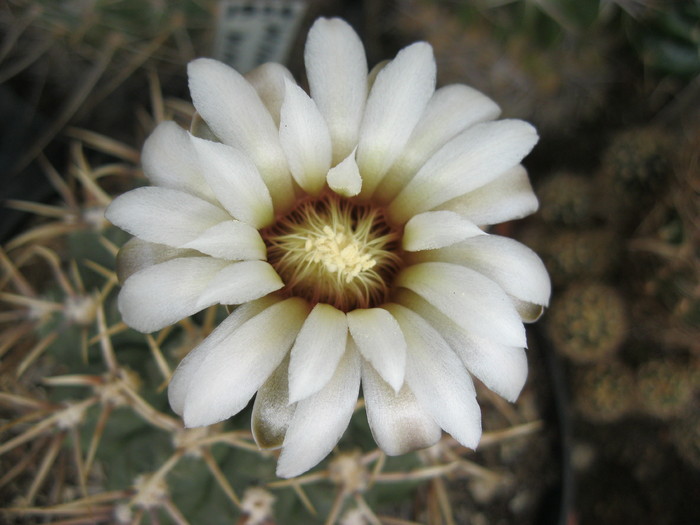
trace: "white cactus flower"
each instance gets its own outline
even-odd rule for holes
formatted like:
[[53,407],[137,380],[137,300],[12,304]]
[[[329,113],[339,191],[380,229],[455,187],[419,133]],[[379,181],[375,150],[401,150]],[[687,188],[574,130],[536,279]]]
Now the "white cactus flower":
[[430,45],[420,42],[407,47],[377,72],[369,73],[362,43],[351,27],[340,19],[318,19],[309,32],[304,55],[311,95],[298,86],[283,66],[267,63],[245,77],[212,59],[197,59],[188,65],[190,91],[202,125],[192,135],[172,122],[162,122],[144,144],[143,168],[153,186],[135,189],[117,198],[107,210],[107,219],[136,237],[121,249],[117,265],[123,285],[118,304],[125,323],[142,332],[156,331],[214,304],[238,305],[223,323],[179,364],[168,389],[170,404],[189,427],[209,425],[238,414],[256,394],[251,427],[260,448],[282,448],[276,473],[283,477],[297,476],[316,465],[334,448],[351,419],[361,384],[369,423],[379,447],[392,456],[437,443],[443,429],[468,448],[477,447],[482,430],[472,376],[509,401],[517,399],[527,376],[524,322],[534,321],[550,298],[550,282],[541,260],[526,247],[510,239],[488,234],[479,227],[523,217],[535,211],[538,205],[521,161],[539,138],[531,125],[518,120],[494,120],[501,110],[487,96],[461,84],[435,89],[436,66]]

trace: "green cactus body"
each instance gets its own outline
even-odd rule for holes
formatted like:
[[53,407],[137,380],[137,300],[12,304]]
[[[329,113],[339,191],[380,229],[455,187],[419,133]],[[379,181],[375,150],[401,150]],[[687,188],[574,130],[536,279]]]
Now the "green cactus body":
[[619,256],[620,244],[616,235],[608,230],[596,229],[580,231],[558,231],[542,237],[539,241],[542,245],[539,251],[546,265],[555,286],[565,286],[569,283],[578,281],[582,279],[600,279],[609,276],[616,267]]
[[670,360],[660,361],[655,360],[647,363],[640,367],[636,374],[636,380],[639,406],[638,410],[658,418],[666,419],[680,415],[690,406],[694,399],[694,390],[691,375],[687,366]]
[[627,336],[627,313],[625,303],[615,288],[596,282],[573,285],[560,296],[556,298],[551,312],[547,320],[547,330],[555,349],[573,361],[579,363],[588,363],[602,361],[613,356]]
[[635,394],[634,376],[626,366],[616,360],[608,363],[594,365],[577,371],[575,381],[576,407],[580,414],[587,420],[594,423],[608,423],[616,421],[630,413],[634,406]]
[[585,177],[566,172],[560,172],[551,176],[536,189],[541,205],[538,213],[542,221],[552,226],[581,227],[591,223],[593,208],[593,186],[591,181]]

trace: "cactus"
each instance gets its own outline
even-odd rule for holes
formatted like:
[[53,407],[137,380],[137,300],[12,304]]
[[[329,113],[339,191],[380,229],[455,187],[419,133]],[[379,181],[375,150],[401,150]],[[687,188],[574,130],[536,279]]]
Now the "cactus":
[[[374,523],[391,520],[445,522],[465,512],[459,487],[473,479],[504,489],[503,499],[513,494],[512,478],[501,474],[498,459],[473,461],[477,456],[446,435],[433,449],[388,459],[374,444],[361,401],[337,452],[311,473],[283,482],[274,477],[276,452],[258,450],[248,426],[250,408],[234,419],[210,427],[187,429],[170,413],[164,389],[175,365],[225,317],[224,309],[214,307],[150,336],[138,333],[124,326],[117,311],[115,255],[127,236],[106,223],[102,214],[115,193],[143,183],[135,147],[86,130],[72,130],[68,169],[62,170],[43,160],[43,169],[60,197],[59,202],[44,204],[14,200],[10,206],[36,215],[35,220],[0,250],[0,322],[0,386],[0,440],[0,514],[5,523],[28,523],[42,520],[78,523],[232,523],[268,525],[274,523]],[[497,448],[515,440],[539,440],[539,424],[497,401],[484,410],[498,423],[481,437],[486,447]],[[141,119],[147,127],[163,118],[192,119],[187,103],[154,95],[154,115]]]
[[653,360],[643,365],[636,373],[636,380],[639,404],[638,409],[643,412],[658,418],[665,419],[681,415],[690,407],[694,398],[694,391],[691,374],[687,366],[681,363],[668,360]]
[[587,363],[601,361],[611,357],[618,349],[627,336],[627,315],[625,303],[615,288],[596,282],[574,284],[556,299],[551,312],[547,319],[547,331],[556,350],[577,363]]
[[[374,447],[361,406],[340,451],[319,470],[291,481],[274,480],[274,453],[258,450],[245,423],[249,415],[213,427],[186,429],[168,411],[163,388],[176,362],[207,334],[224,312],[211,308],[196,319],[188,319],[155,335],[141,335],[123,326],[116,312],[114,254],[126,236],[102,221],[86,220],[97,206],[108,204],[109,195],[101,186],[105,166],[90,166],[82,146],[72,148],[74,165],[84,166],[84,171],[69,171],[67,183],[55,181],[69,205],[48,206],[15,201],[14,206],[57,217],[39,223],[9,242],[1,253],[3,321],[12,322],[2,333],[2,413],[7,422],[2,428],[0,491],[7,520],[18,523],[43,516],[83,523],[128,523],[148,519],[177,523],[268,523],[283,522],[300,523],[376,522],[382,514],[396,508],[411,509],[413,493],[432,487],[426,499],[435,517],[452,509],[431,503],[438,497],[444,504],[451,481],[486,477],[500,482],[501,476],[470,462],[465,449],[446,437],[433,454],[420,453],[388,459]],[[532,433],[536,424],[511,427],[510,433],[485,434],[484,439],[499,442]],[[121,174],[136,183],[140,171],[132,166]],[[125,146],[122,161],[129,162],[129,148]]]
[[607,363],[593,365],[577,371],[575,377],[575,389],[576,407],[579,413],[587,420],[594,423],[608,423],[616,421],[629,414],[634,407],[635,393],[634,375],[631,370],[619,361],[612,361]]
[[686,348],[697,354],[697,342],[700,335],[700,274],[697,263],[697,254],[700,247],[700,240],[697,234],[697,219],[700,209],[698,198],[698,163],[700,159],[700,141],[696,126],[692,126],[676,139],[677,146],[671,164],[673,176],[668,180],[668,192],[646,213],[629,242],[633,265],[639,281],[636,291],[660,320],[654,324],[657,328],[655,338],[661,342],[677,348]]
[[600,191],[601,206],[611,224],[625,230],[632,228],[636,225],[641,213],[647,210],[657,199],[670,177],[671,171],[670,139],[667,131],[656,127],[640,127],[627,129],[614,135],[604,152],[597,178],[597,185]]
[[578,231],[561,230],[553,231],[536,228],[529,232],[523,232],[523,241],[529,243],[541,255],[555,286],[563,287],[568,283],[577,281],[581,279],[601,279],[610,276],[616,268],[619,258],[620,244],[617,235],[612,231],[605,229],[594,229]]
[[590,224],[593,217],[593,186],[591,180],[586,177],[567,172],[560,172],[552,175],[539,185],[537,189],[537,194],[541,204],[539,212],[539,216],[543,222],[553,226],[580,227]]

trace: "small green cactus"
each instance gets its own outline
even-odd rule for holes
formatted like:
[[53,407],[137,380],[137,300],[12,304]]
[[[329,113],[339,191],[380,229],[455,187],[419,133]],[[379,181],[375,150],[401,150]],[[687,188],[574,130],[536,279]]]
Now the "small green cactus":
[[587,282],[573,285],[555,300],[547,320],[547,331],[556,350],[576,363],[588,363],[601,361],[610,358],[618,349],[627,336],[627,314],[625,302],[615,288],[598,282]]
[[602,161],[602,169],[612,186],[636,193],[650,192],[658,189],[669,175],[670,167],[669,151],[670,146],[668,133],[662,129],[653,127],[640,127],[622,131],[613,136],[604,154]]
[[571,227],[582,227],[591,222],[594,202],[592,181],[586,177],[567,172],[558,172],[546,179],[537,189],[537,194],[541,204],[539,212],[540,219],[549,225]]
[[629,128],[614,135],[603,154],[601,165],[597,178],[597,186],[600,191],[600,205],[608,220],[613,226],[625,230],[634,227],[638,222],[641,213],[647,212],[650,205],[656,202],[671,174],[670,142],[668,133],[664,129],[653,127]]
[[677,136],[677,145],[672,159],[673,175],[668,181],[668,190],[644,216],[628,244],[632,255],[633,268],[638,276],[636,293],[646,301],[646,305],[659,319],[655,324],[656,339],[678,348],[697,349],[697,342],[700,338],[700,268],[697,263],[697,255],[700,249],[700,238],[697,234],[697,218],[700,214],[700,201],[698,197],[700,174],[697,168],[700,157],[700,136],[697,125],[691,127],[684,133]]
[[575,378],[575,404],[578,411],[586,420],[595,423],[608,423],[616,421],[629,414],[634,407],[635,393],[634,377],[632,371],[619,361],[612,361],[607,363],[599,364],[577,370]]
[[694,397],[694,390],[690,371],[686,365],[669,360],[653,360],[643,365],[636,373],[636,380],[639,406],[638,410],[658,418],[666,419],[681,415],[692,404]]
[[541,255],[550,274],[553,284],[560,287],[584,279],[600,279],[608,277],[616,268],[618,262],[621,246],[618,238],[614,232],[604,229],[590,229],[592,230],[574,231],[561,230],[549,232],[545,230],[537,233],[525,233],[523,238],[526,243],[533,237],[531,246]]

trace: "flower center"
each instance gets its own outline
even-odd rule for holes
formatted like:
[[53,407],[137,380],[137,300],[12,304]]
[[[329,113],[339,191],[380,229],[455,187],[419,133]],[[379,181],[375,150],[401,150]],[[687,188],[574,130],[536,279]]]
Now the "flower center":
[[376,264],[376,260],[372,258],[372,253],[365,249],[364,245],[350,234],[346,234],[344,225],[337,225],[335,230],[326,224],[321,235],[311,234],[306,238],[305,246],[308,256],[313,263],[322,263],[328,272],[337,273],[339,278],[344,279],[346,284],[351,282],[362,272],[373,268]]
[[391,282],[401,264],[399,248],[400,232],[394,230],[385,222],[383,210],[371,206],[357,205],[334,195],[327,195],[318,199],[304,200],[289,214],[261,232],[268,249],[268,259],[285,283],[284,293],[303,297],[313,303],[321,302],[330,304],[343,311],[376,306],[387,300]]

